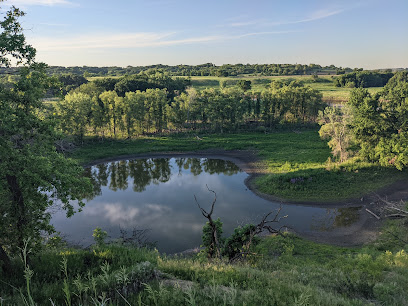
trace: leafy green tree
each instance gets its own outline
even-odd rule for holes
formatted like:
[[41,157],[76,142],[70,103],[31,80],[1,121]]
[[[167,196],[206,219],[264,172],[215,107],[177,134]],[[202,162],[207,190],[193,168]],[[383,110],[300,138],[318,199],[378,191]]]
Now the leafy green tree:
[[63,87],[63,94],[65,94],[78,87],[83,84],[89,83],[88,82],[88,80],[83,76],[72,74],[64,74],[58,76],[58,80],[62,83]]
[[319,121],[318,121],[321,126],[319,133],[320,137],[324,139],[330,138],[328,144],[332,151],[333,156],[338,157],[341,163],[349,157],[350,153],[350,148],[353,144],[353,135],[349,128],[350,119],[350,111],[346,106],[342,109],[334,107],[328,107],[323,111],[319,111]]
[[[31,45],[27,44],[20,24],[17,18],[24,16],[26,13],[13,6],[5,13],[5,17],[0,22],[1,33],[0,34],[0,66],[4,66],[9,67],[14,60],[16,65],[32,63],[36,54],[36,50]],[[0,0],[0,4],[5,1]]]
[[150,127],[154,127],[156,131],[161,132],[166,125],[167,121],[166,111],[167,99],[167,91],[158,89],[147,89],[145,93],[145,102],[146,114],[145,116],[147,120],[148,130]]
[[108,110],[108,106],[104,105],[103,101],[99,100],[99,95],[92,98],[91,111],[91,113],[90,124],[93,130],[95,135],[99,134],[102,138],[103,139],[105,135],[105,132],[106,126],[109,122],[109,118],[107,114],[106,114]]
[[248,252],[251,250],[245,249],[247,246],[254,247],[260,242],[260,238],[252,234],[256,231],[256,226],[252,224],[247,224],[246,226],[240,227],[235,228],[233,234],[229,237],[225,239],[224,247],[222,254],[227,257],[231,260],[233,259],[243,251]]
[[[20,70],[20,76],[16,83],[10,87],[0,87],[0,211],[0,261],[4,262],[3,268],[10,271],[9,260],[9,255],[15,255],[24,245],[24,241],[31,237],[29,247],[40,247],[41,231],[52,232],[54,228],[49,224],[50,214],[47,209],[58,202],[63,209],[67,210],[68,217],[74,213],[74,207],[71,201],[81,199],[90,187],[89,180],[82,176],[83,169],[72,160],[65,158],[63,154],[57,152],[55,142],[59,139],[59,135],[55,132],[53,121],[42,115],[44,107],[41,98],[52,85],[53,79],[47,77],[44,64],[37,64],[33,62],[35,51],[31,46],[26,44],[22,30],[17,18],[23,15],[18,9],[12,7],[6,14],[5,19],[0,24],[2,32],[0,36],[0,44],[1,48],[0,61],[3,65],[9,65],[12,59],[25,64]],[[79,206],[84,204],[79,200]]]
[[174,102],[172,102],[167,111],[169,121],[173,124],[179,129],[183,128],[184,125],[188,118],[188,114],[189,110],[188,108],[189,104],[189,96],[185,93],[183,93],[179,96],[175,97]]
[[139,132],[143,132],[145,111],[145,94],[140,91],[135,92],[127,92],[123,100],[123,104],[122,108],[124,117],[123,122],[125,123],[128,137],[130,137],[134,134],[135,125],[138,125],[139,129]]
[[240,89],[244,91],[244,92],[250,90],[251,88],[251,84],[252,84],[250,80],[239,80],[237,83],[237,85]]
[[90,118],[92,111],[92,100],[90,96],[85,94],[72,92],[66,95],[64,99],[57,104],[57,109],[61,122],[61,129],[65,132],[77,136],[80,141],[82,141],[86,131]]
[[105,113],[108,122],[111,127],[111,135],[116,138],[118,125],[120,125],[121,115],[122,117],[122,111],[121,107],[123,104],[122,102],[123,98],[118,96],[115,91],[107,91],[102,93],[99,97],[103,104],[105,108]]
[[349,102],[353,113],[353,120],[351,123],[351,127],[356,138],[360,146],[360,154],[367,159],[374,161],[378,161],[383,165],[393,165],[400,170],[408,165],[408,72],[399,72],[389,81],[380,94],[373,97],[365,90],[360,89],[352,91]]

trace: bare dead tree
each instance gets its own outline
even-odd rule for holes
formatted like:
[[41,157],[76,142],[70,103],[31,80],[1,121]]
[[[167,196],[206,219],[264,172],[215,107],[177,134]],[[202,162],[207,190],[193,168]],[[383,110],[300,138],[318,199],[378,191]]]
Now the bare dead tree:
[[[265,214],[257,225],[250,225],[249,234],[245,234],[248,238],[246,242],[242,245],[241,250],[229,261],[234,261],[240,259],[245,258],[249,255],[257,255],[250,251],[254,241],[254,238],[264,232],[271,234],[279,235],[283,236],[282,229],[289,227],[284,225],[277,227],[276,225],[283,219],[287,217],[287,215],[283,216],[279,216],[282,209],[282,205],[276,210]],[[219,234],[217,230],[217,225],[213,220],[212,216],[217,198],[216,192],[212,190],[206,185],[208,191],[214,193],[214,199],[211,205],[211,208],[209,212],[202,208],[198,201],[196,196],[194,195],[195,200],[202,214],[208,221],[211,231],[210,238],[211,240],[208,253],[210,258],[221,258],[222,256],[221,247],[219,239]]]
[[217,227],[212,218],[212,215],[214,211],[214,207],[217,200],[217,196],[215,191],[209,189],[208,185],[206,185],[208,191],[213,193],[214,195],[214,199],[212,203],[210,212],[208,212],[201,207],[195,195],[194,196],[196,202],[203,216],[208,219],[208,222],[210,226],[211,230],[211,242],[210,246],[209,255],[211,257],[221,258],[221,247],[218,238]]

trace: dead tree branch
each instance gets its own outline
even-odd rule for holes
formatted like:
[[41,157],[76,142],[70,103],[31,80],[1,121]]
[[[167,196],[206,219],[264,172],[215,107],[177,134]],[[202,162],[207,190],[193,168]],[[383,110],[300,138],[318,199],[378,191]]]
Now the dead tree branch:
[[244,259],[251,255],[252,256],[256,256],[259,255],[250,251],[252,245],[255,237],[265,231],[269,232],[271,234],[284,236],[283,235],[281,230],[288,227],[284,225],[277,228],[272,225],[277,224],[283,219],[288,217],[287,215],[280,217],[280,213],[282,209],[282,204],[275,212],[275,214],[272,219],[268,219],[274,212],[274,210],[264,215],[261,220],[254,228],[250,230],[249,238],[247,242],[243,245],[241,251],[234,256],[230,261],[231,262],[236,261],[240,259]]
[[200,205],[195,195],[194,196],[196,202],[203,216],[208,219],[208,222],[210,226],[211,230],[211,243],[209,253],[209,257],[212,257],[221,258],[221,247],[219,243],[217,229],[217,227],[212,218],[212,215],[214,211],[214,207],[217,200],[217,196],[215,191],[209,189],[208,185],[206,185],[208,191],[213,193],[214,195],[214,199],[212,203],[210,212],[208,212],[200,206]]
[[378,219],[380,219],[380,217],[387,218],[404,218],[408,217],[408,212],[405,208],[405,202],[402,200],[398,202],[399,201],[389,201],[386,197],[382,197],[377,194],[376,193],[377,202],[380,206],[380,210],[379,214],[375,214],[371,211],[367,209],[365,210],[368,212],[373,215]]

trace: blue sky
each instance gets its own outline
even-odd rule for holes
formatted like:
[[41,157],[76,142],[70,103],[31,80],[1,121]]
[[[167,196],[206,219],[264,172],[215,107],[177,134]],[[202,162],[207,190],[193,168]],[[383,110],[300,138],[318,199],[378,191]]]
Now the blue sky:
[[217,64],[236,63],[294,63],[362,67],[366,69],[408,67],[408,0],[324,0],[273,0],[265,1],[217,0],[188,0],[115,0],[9,0],[1,6],[13,4],[21,8],[27,13],[22,22],[28,40],[38,51],[37,59],[52,65],[75,66],[116,66],[160,64],[198,64],[210,62]]

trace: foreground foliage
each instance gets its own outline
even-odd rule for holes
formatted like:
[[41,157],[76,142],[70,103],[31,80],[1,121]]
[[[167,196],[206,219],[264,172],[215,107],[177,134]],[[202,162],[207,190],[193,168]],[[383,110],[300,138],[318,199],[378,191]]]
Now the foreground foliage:
[[24,248],[24,241],[30,237],[30,247],[40,243],[40,232],[52,232],[53,228],[49,225],[50,213],[46,210],[58,200],[59,205],[67,211],[67,215],[73,215],[73,206],[71,201],[81,200],[85,192],[91,187],[89,181],[82,176],[82,169],[75,161],[68,159],[62,154],[57,152],[55,144],[60,138],[51,119],[44,119],[42,98],[45,92],[51,88],[54,80],[46,76],[44,64],[34,62],[35,49],[26,43],[18,18],[25,14],[12,6],[0,23],[1,29],[0,41],[1,47],[0,64],[8,66],[14,60],[25,65],[19,70],[20,74],[14,85],[8,86],[0,85],[0,265],[7,271],[11,271],[9,256],[17,253]]
[[[406,289],[408,282],[408,255],[404,250],[408,245],[401,240],[407,239],[406,224],[402,221],[393,221],[383,229],[383,233],[376,242],[361,248],[345,248],[313,243],[291,235],[271,237],[262,240],[258,245],[253,256],[244,262],[233,264],[223,261],[210,261],[204,256],[195,256],[188,258],[161,255],[155,251],[120,245],[95,246],[90,250],[78,250],[60,246],[49,247],[32,258],[29,269],[33,272],[29,282],[30,295],[37,305],[50,305],[50,300],[57,305],[129,305],[310,305],[404,305],[408,297]],[[4,305],[15,304],[22,304],[22,295],[28,299],[27,287],[23,274],[23,263],[16,258],[13,262],[19,272],[16,277],[6,277],[0,274],[0,300]]]

